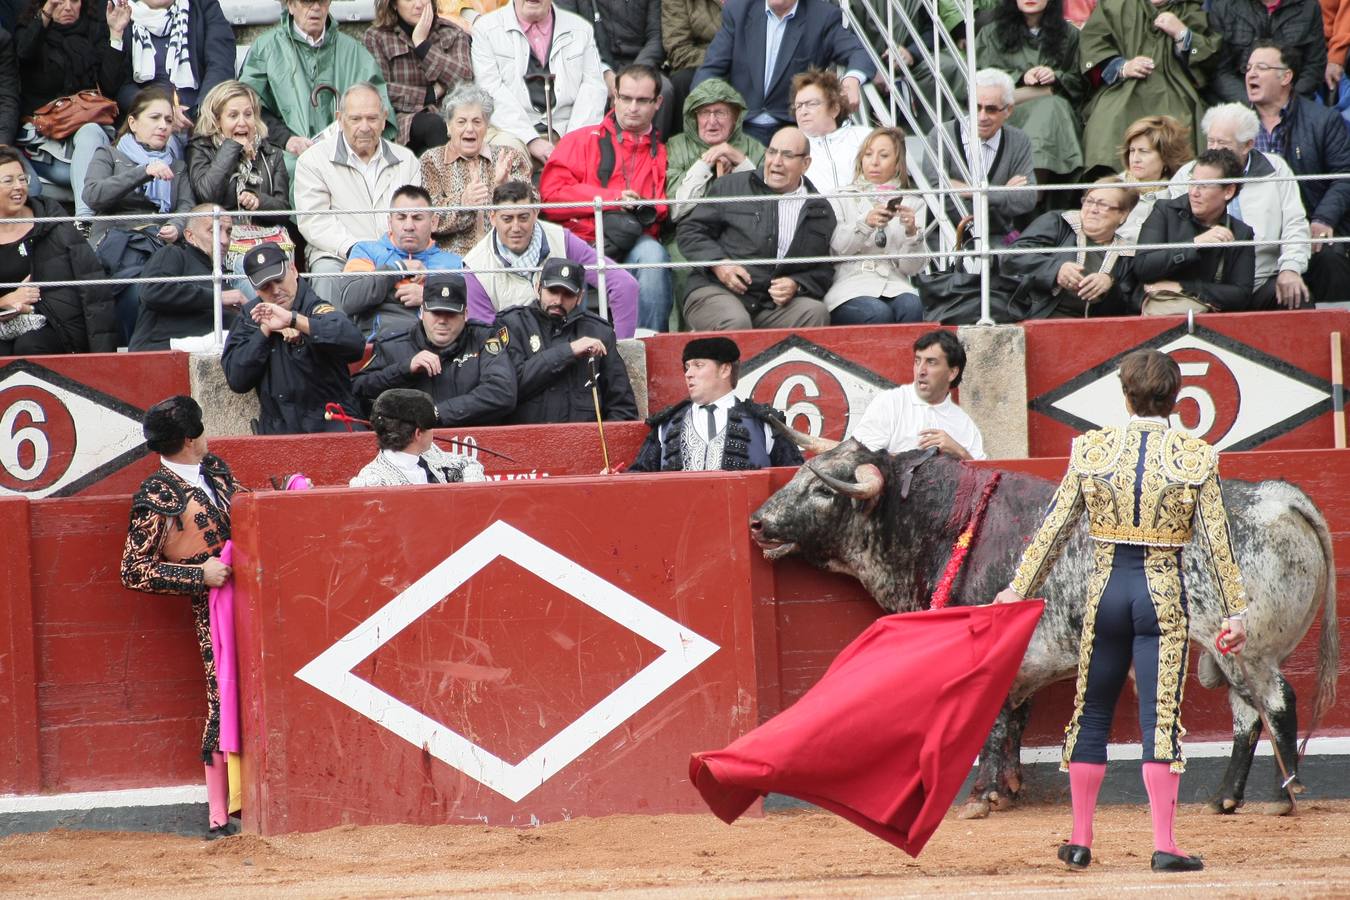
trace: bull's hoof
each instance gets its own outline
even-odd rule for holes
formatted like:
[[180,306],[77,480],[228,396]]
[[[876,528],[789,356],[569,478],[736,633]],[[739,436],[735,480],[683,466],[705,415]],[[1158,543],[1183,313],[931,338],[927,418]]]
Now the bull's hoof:
[[1213,814],[1226,815],[1232,815],[1236,813],[1238,808],[1242,805],[1241,801],[1230,797],[1214,798],[1207,805],[1207,810]]
[[991,791],[985,796],[992,811],[1000,812],[1004,812],[1013,808],[1015,804],[1015,800],[1011,794],[1006,794],[995,791]]
[[1282,799],[1260,804],[1259,810],[1263,815],[1272,816],[1286,816],[1294,813],[1294,805],[1291,799],[1286,798]]
[[969,799],[959,811],[958,818],[965,820],[981,819],[989,817],[991,808],[988,799]]

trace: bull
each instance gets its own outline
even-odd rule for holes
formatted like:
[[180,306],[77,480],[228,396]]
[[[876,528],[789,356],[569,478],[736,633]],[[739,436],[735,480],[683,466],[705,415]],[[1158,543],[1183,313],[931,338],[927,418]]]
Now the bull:
[[[1217,653],[1214,642],[1224,615],[1223,602],[1199,548],[1188,547],[1183,557],[1190,616],[1190,636],[1201,652],[1197,668],[1200,684],[1211,689],[1227,684],[1233,719],[1233,748],[1227,769],[1209,808],[1230,814],[1243,804],[1247,779],[1262,727],[1258,708],[1268,713],[1271,737],[1286,764],[1296,766],[1297,717],[1294,691],[1279,670],[1321,611],[1314,721],[1334,702],[1339,653],[1331,536],[1324,518],[1307,495],[1284,481],[1225,481],[1222,487],[1237,557],[1249,597],[1248,639],[1241,663]],[[795,553],[819,568],[854,576],[885,611],[904,612],[926,608],[974,501],[972,486],[986,472],[946,456],[914,451],[890,456],[848,440],[816,456],[750,517],[751,534],[769,560]],[[1047,604],[1009,695],[982,750],[972,792],[961,813],[966,818],[981,817],[1014,801],[1021,789],[1020,748],[1033,694],[1042,687],[1075,675],[1086,585],[1094,563],[1083,521],[1042,589]],[[1049,503],[1056,486],[1040,477],[1005,471],[989,503],[981,529],[951,590],[952,604],[989,602],[1011,579],[1017,562]],[[1293,810],[1292,794],[1303,789],[1293,774],[1287,795],[1280,787],[1265,811],[1282,814]],[[808,449],[821,450],[830,444],[781,429]]]

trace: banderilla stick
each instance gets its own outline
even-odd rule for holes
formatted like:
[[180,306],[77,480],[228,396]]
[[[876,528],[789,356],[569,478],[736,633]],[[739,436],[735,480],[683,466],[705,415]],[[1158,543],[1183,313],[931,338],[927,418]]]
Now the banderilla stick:
[[[325,408],[324,418],[328,421],[337,421],[347,425],[349,432],[352,424],[359,424],[371,428],[370,421],[350,416],[338,403],[328,403]],[[433,434],[433,439],[442,443],[467,448],[475,449],[511,462],[518,462],[513,458],[507,455],[476,444],[472,444],[458,439]]]
[[600,401],[598,394],[598,369],[596,357],[592,355],[588,359],[588,364],[590,371],[590,380],[589,384],[591,388],[604,464],[604,468],[608,470],[610,466],[603,426]]

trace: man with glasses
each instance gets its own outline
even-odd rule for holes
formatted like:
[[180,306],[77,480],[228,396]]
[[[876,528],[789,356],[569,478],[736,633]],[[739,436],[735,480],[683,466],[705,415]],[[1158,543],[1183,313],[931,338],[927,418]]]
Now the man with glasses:
[[[570,133],[561,139],[543,170],[539,189],[544,203],[574,202],[583,205],[546,209],[543,214],[591,244],[595,239],[594,199],[601,199],[606,205],[603,215],[605,255],[629,264],[669,263],[669,256],[657,237],[668,212],[666,203],[644,204],[640,201],[664,201],[667,172],[666,148],[651,123],[662,103],[659,72],[647,65],[635,64],[623,68],[617,77],[615,108],[598,126]],[[670,269],[644,268],[633,271],[639,290],[638,327],[654,332],[666,332],[673,303]]]
[[[1255,248],[1255,309],[1312,307],[1312,300],[1303,274],[1308,270],[1311,252],[1309,225],[1290,166],[1279,156],[1254,149],[1259,124],[1256,114],[1243,104],[1229,103],[1213,107],[1202,118],[1202,129],[1209,149],[1225,149],[1233,152],[1242,166],[1244,177],[1249,179],[1229,205],[1229,213],[1252,227],[1257,241],[1270,241]],[[1173,176],[1170,191],[1172,198],[1187,193],[1195,163],[1187,163]]]
[[1318,0],[1280,0],[1272,5],[1264,0],[1225,0],[1208,5],[1208,21],[1211,32],[1221,36],[1223,41],[1218,53],[1210,88],[1212,96],[1222,102],[1241,102],[1245,100],[1244,74],[1253,48],[1263,41],[1272,41],[1298,50],[1307,64],[1298,76],[1293,88],[1297,94],[1311,98],[1322,84],[1328,53],[1323,31],[1323,16]]
[[1000,272],[1019,282],[1014,300],[1026,303],[1029,318],[1047,316],[1081,318],[1138,314],[1132,244],[1119,237],[1118,232],[1138,202],[1138,194],[1118,176],[1106,176],[1085,193],[1079,211],[1053,211],[1042,214],[1019,237],[1012,247],[1043,249],[1041,253],[1012,255],[1002,259]]
[[[1031,213],[1036,203],[1034,161],[1031,141],[1023,131],[1006,123],[1013,110],[1014,86],[1010,77],[999,69],[981,69],[975,75],[977,109],[976,144],[972,153],[968,124],[960,117],[942,124],[953,146],[963,148],[962,163],[967,167],[973,154],[990,186],[1023,187],[1027,190],[995,192],[988,195],[990,244],[994,246],[1003,245],[1020,218]],[[941,154],[946,184],[960,191],[970,213],[974,210],[973,196],[961,169],[945,148]],[[929,134],[922,164],[924,175],[930,185],[938,184],[937,160],[940,137],[935,129]],[[961,219],[960,207],[950,201],[945,205],[953,226]]]
[[[691,272],[684,304],[685,319],[694,331],[719,331],[739,329],[824,327],[829,317],[822,299],[835,277],[832,263],[813,260],[830,256],[829,242],[837,222],[831,205],[817,194],[803,176],[810,164],[809,143],[803,131],[790,126],[773,134],[760,170],[730,173],[716,180],[707,191],[706,199],[729,202],[703,202],[680,221],[677,232],[678,246],[688,260],[708,264]],[[756,264],[749,260],[773,260]]]
[[[1297,95],[1294,87],[1303,64],[1297,51],[1264,41],[1253,48],[1248,59],[1246,78],[1247,97],[1260,120],[1254,148],[1264,153],[1280,155],[1296,175],[1350,175],[1350,135],[1337,111]],[[1350,235],[1350,176],[1341,178],[1300,181],[1298,187],[1314,244],[1308,267],[1308,280],[1314,300],[1321,302],[1350,299],[1350,261],[1348,245],[1324,243],[1327,238]]]

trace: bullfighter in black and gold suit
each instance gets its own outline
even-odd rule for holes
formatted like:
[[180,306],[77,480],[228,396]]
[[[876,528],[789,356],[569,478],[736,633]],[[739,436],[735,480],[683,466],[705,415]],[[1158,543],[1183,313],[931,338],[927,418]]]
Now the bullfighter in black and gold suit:
[[1095,554],[1095,567],[1087,585],[1074,711],[1066,732],[1062,769],[1069,771],[1074,813],[1073,837],[1059,849],[1059,857],[1073,869],[1089,865],[1093,812],[1105,770],[1107,741],[1115,706],[1132,663],[1135,670],[1142,741],[1143,777],[1152,808],[1155,848],[1151,867],[1156,871],[1191,871],[1204,868],[1200,858],[1177,850],[1173,830],[1180,775],[1184,768],[1180,711],[1189,652],[1187,599],[1181,573],[1181,552],[1196,529],[1227,607],[1227,649],[1237,652],[1245,640],[1246,597],[1234,555],[1217,470],[1217,453],[1209,444],[1167,424],[1180,386],[1180,370],[1171,358],[1157,351],[1137,351],[1123,360],[1120,376],[1132,417],[1127,426],[1091,431],[1074,440],[1070,464],[1042,524],[1024,552],[1011,584],[997,599],[1008,602],[1037,593],[1085,511]]
[[121,580],[127,588],[144,592],[185,596],[191,601],[196,637],[206,676],[208,711],[203,738],[202,756],[205,763],[210,815],[208,839],[235,833],[238,828],[228,820],[228,782],[224,754],[219,751],[220,703],[209,619],[209,588],[222,586],[230,576],[230,568],[217,557],[230,535],[230,508],[233,497],[241,489],[224,461],[208,453],[201,408],[190,396],[174,396],[151,407],[143,419],[143,431],[148,449],[161,455],[161,466],[145,479],[132,501],[129,529],[121,564]]

